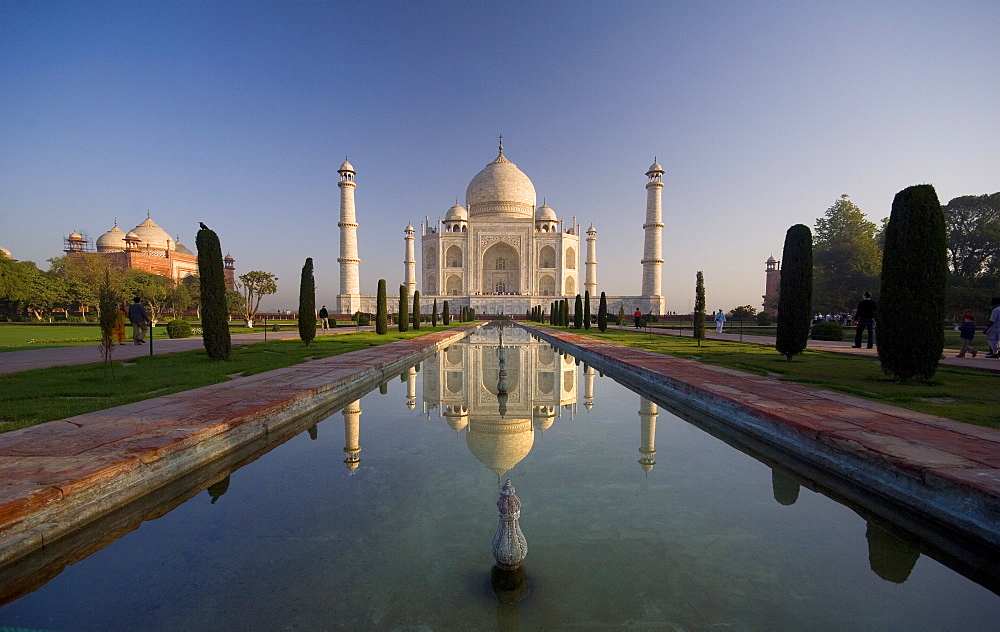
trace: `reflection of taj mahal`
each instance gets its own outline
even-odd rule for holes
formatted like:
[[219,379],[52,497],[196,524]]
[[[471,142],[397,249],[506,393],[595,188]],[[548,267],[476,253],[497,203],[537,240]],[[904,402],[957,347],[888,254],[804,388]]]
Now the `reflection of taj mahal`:
[[[558,298],[571,298],[589,291],[595,306],[600,294],[597,278],[596,229],[591,225],[585,236],[575,218],[565,223],[545,201],[538,207],[533,182],[504,155],[502,143],[497,157],[477,173],[468,185],[464,207],[457,202],[446,211],[443,221],[421,223],[419,247],[413,225],[404,230],[404,284],[410,297],[417,290],[427,299],[449,300],[452,311],[471,305],[479,313],[521,314],[538,305],[545,307]],[[663,314],[664,298],[661,293],[662,168],[656,161],[646,173],[648,177],[641,295],[608,297],[610,311],[623,305],[630,314],[637,307],[648,313]],[[356,171],[346,160],[339,170],[341,194],[341,277],[340,312],[373,311],[374,297],[360,296],[359,263],[354,195]]]
[[[551,346],[517,327],[504,329],[502,348],[498,328],[486,327],[424,361],[421,366],[423,411],[429,416],[435,411],[455,432],[465,431],[468,449],[487,468],[501,477],[527,456],[533,447],[536,433],[549,429],[564,415],[571,420],[578,412],[578,378],[580,370],[571,356],[565,356]],[[640,467],[647,473],[655,466],[655,425],[658,414],[657,405],[641,397],[638,415],[641,424]],[[360,461],[360,404],[355,402],[343,409],[348,468],[354,470]],[[595,369],[583,365],[583,405],[589,409],[594,405]],[[406,374],[407,392],[406,405],[413,410],[417,404],[417,371],[412,367]],[[502,369],[504,373],[504,390],[498,389]]]

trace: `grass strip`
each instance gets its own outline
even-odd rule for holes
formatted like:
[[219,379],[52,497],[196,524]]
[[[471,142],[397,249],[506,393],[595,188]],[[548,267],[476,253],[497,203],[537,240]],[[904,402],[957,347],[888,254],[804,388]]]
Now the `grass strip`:
[[382,336],[369,332],[317,336],[309,348],[298,340],[269,341],[233,347],[230,361],[219,362],[209,359],[203,350],[139,357],[124,363],[114,362],[112,374],[106,376],[103,364],[94,364],[47,368],[0,375],[0,433],[50,421],[227,381],[234,376],[246,376],[298,364],[310,358],[319,359],[419,336],[451,327],[404,332],[392,331]]
[[1000,430],[1000,373],[940,365],[932,381],[926,384],[915,380],[902,383],[894,381],[883,372],[877,359],[830,352],[809,350],[789,362],[771,347],[756,344],[705,340],[700,347],[691,337],[645,333],[627,330],[609,330],[602,334],[594,329],[586,330],[552,327],[556,329],[622,345],[702,362],[816,388],[848,394],[860,398]]

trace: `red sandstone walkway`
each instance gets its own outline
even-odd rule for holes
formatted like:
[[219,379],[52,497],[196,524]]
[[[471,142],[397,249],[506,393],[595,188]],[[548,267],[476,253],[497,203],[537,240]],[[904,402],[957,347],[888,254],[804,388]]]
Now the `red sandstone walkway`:
[[[12,351],[0,353],[0,374],[57,366],[89,364],[103,361],[98,345],[82,345],[41,349]],[[152,344],[153,354],[156,355],[186,351],[204,348],[201,336],[178,339],[155,339]],[[298,339],[298,331],[263,332],[260,328],[254,333],[232,335],[233,345],[240,345],[272,340]],[[124,345],[114,346],[113,361],[127,360],[150,354],[150,344],[136,345],[130,342]],[[359,329],[351,326],[322,331],[318,331],[317,335],[354,333]],[[363,331],[375,330],[373,326],[359,328]]]
[[0,566],[44,545],[97,518],[250,442],[280,434],[293,421],[337,402],[337,397],[354,396],[357,389],[389,378],[421,356],[464,336],[475,324],[307,362],[251,376],[0,434]]
[[[626,347],[562,331],[538,327],[542,333],[570,346],[570,353],[584,352],[583,360],[652,385],[661,384],[686,401],[697,401],[703,408],[742,413],[759,421],[760,431],[798,446],[808,459],[813,452],[850,464],[854,468],[870,468],[876,476],[889,476],[894,485],[951,502],[959,520],[968,518],[994,546],[1000,547],[1000,431],[839,394],[630,347]],[[1000,418],[1000,378],[998,382],[998,414]]]

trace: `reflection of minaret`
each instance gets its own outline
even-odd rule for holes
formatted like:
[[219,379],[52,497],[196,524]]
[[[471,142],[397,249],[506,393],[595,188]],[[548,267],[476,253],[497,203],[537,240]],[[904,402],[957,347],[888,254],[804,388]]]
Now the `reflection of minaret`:
[[595,370],[587,364],[584,369],[584,405],[588,410],[593,407],[594,393]]
[[415,366],[409,369],[406,374],[407,394],[407,406],[411,411],[416,407],[416,379],[417,371]]
[[592,299],[597,298],[597,279],[596,239],[597,232],[592,224],[587,231],[587,249],[585,265],[585,277],[584,290],[589,291]]
[[655,443],[655,425],[658,414],[658,406],[645,398],[641,398],[640,405],[639,414],[641,422],[641,441],[640,452],[641,456],[638,462],[644,471],[648,473],[652,469],[655,464],[654,456],[656,452],[654,445]]
[[907,580],[920,556],[921,552],[874,522],[867,522],[866,538],[868,542],[870,569],[883,579],[894,583],[901,584]]
[[774,499],[780,504],[787,506],[793,505],[796,501],[799,495],[800,485],[797,481],[780,473],[776,470],[772,469],[772,490]]
[[345,430],[345,444],[344,451],[347,455],[344,462],[347,464],[348,469],[352,471],[356,470],[360,461],[360,453],[361,449],[359,445],[360,421],[360,416],[362,412],[360,405],[360,400],[356,400],[344,408],[342,412],[344,418]]
[[405,230],[405,252],[404,265],[406,293],[408,297],[412,298],[416,289],[416,268],[414,244],[414,229],[412,225],[408,225]]

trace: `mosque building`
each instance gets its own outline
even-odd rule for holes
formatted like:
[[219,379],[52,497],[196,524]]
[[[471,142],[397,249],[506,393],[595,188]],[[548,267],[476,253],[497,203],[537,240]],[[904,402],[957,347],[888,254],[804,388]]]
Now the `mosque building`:
[[[112,268],[122,271],[132,269],[163,275],[176,281],[198,272],[197,255],[176,239],[171,239],[170,235],[153,221],[147,212],[147,219],[126,233],[119,228],[116,219],[112,228],[100,236],[93,245],[81,233],[73,232],[65,240],[64,250],[68,256],[78,256],[84,253],[95,253],[110,260]],[[235,278],[235,259],[228,253],[224,259],[224,273],[228,289],[233,289]]]
[[[466,190],[465,207],[457,202],[446,211],[443,219],[421,223],[419,244],[412,224],[404,230],[404,285],[409,296],[419,290],[423,299],[449,300],[452,313],[470,305],[479,313],[523,314],[540,304],[548,314],[550,302],[590,291],[592,310],[596,314],[600,291],[597,279],[596,228],[592,225],[584,233],[574,217],[567,222],[543,199],[538,207],[535,187],[527,175],[505,156],[501,139],[498,156],[473,177]],[[609,313],[617,313],[620,305],[630,314],[637,308],[652,314],[664,314],[664,298],[661,291],[662,245],[662,168],[656,161],[647,172],[647,201],[641,291],[639,296],[607,296]],[[341,293],[337,297],[341,314],[375,311],[375,296],[361,296],[354,191],[356,170],[347,160],[339,168],[341,193],[340,248]]]

